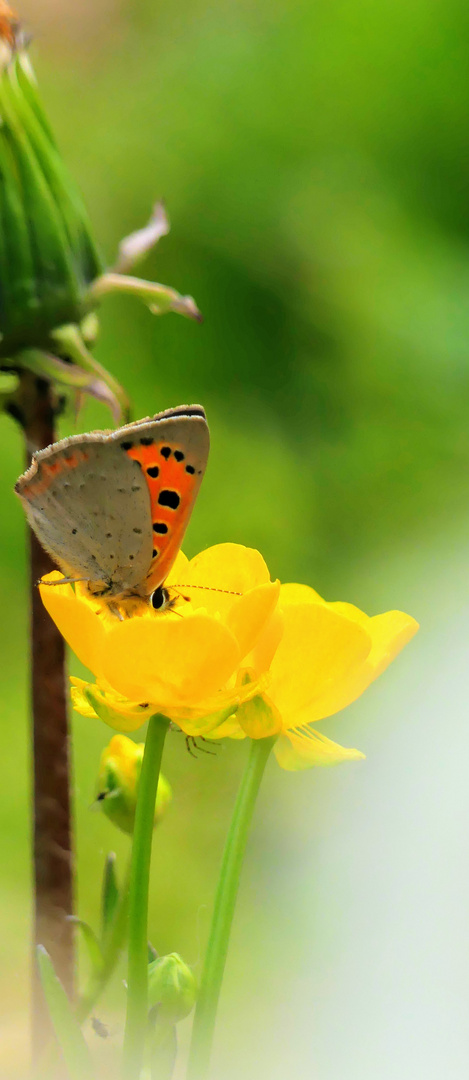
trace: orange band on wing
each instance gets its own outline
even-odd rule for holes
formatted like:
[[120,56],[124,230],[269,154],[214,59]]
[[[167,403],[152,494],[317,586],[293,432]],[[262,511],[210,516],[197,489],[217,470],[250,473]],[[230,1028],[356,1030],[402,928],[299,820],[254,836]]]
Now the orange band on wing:
[[137,445],[125,450],[128,456],[139,463],[148,486],[150,495],[153,538],[153,556],[151,565],[146,581],[146,588],[149,593],[159,585],[163,583],[178,552],[200,483],[200,475],[180,445],[168,440],[164,441],[155,439],[148,445]]

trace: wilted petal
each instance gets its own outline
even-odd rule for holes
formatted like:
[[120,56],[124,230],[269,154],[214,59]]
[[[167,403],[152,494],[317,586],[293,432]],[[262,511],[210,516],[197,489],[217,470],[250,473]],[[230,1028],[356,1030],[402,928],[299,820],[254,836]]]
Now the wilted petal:
[[121,406],[116,395],[103,378],[97,378],[94,372],[86,371],[76,363],[67,362],[49,353],[36,349],[25,349],[16,355],[15,362],[19,367],[27,369],[44,378],[55,382],[63,386],[85,393],[108,406],[112,414],[115,424],[119,422],[121,415]]
[[192,296],[183,296],[175,290],[167,286],[126,275],[109,272],[95,279],[88,291],[88,298],[90,303],[95,303],[107,294],[118,293],[132,295],[146,303],[153,314],[160,315],[173,311],[200,322],[202,321],[202,316]]
[[159,201],[155,205],[147,225],[123,238],[119,245],[117,262],[114,270],[118,273],[126,273],[152,249],[164,235],[169,234],[170,226],[163,201]]

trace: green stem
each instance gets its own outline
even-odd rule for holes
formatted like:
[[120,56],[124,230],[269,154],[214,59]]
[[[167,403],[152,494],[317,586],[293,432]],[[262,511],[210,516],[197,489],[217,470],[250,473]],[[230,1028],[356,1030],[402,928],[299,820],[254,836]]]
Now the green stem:
[[208,1072],[217,1011],[228,948],[230,934],[249,829],[257,796],[267,760],[276,738],[276,736],[251,741],[250,753],[241,782],[225,846],[214,906],[214,910],[194,1020],[187,1076],[189,1080],[205,1080]]
[[169,720],[161,714],[150,717],[138,789],[132,851],[129,902],[127,1009],[124,1043],[123,1072],[124,1080],[138,1080],[142,1068],[148,1009],[148,961],[147,944],[148,904],[151,852],[156,795],[165,736],[169,726]]

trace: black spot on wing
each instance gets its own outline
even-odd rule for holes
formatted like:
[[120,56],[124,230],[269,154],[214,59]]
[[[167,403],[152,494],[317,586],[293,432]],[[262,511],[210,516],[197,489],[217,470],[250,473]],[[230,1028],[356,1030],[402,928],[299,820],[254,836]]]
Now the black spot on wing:
[[180,501],[180,497],[178,493],[173,490],[163,489],[159,494],[158,499],[158,503],[162,506],[166,506],[171,509],[175,510],[178,508]]

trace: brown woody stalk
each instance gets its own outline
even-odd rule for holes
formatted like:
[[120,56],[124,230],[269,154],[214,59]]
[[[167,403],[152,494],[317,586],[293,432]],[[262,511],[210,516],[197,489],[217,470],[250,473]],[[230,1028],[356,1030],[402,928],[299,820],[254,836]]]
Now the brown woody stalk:
[[[56,568],[34,534],[29,530],[30,571],[31,687],[33,761],[33,849],[34,897],[34,945],[43,944],[51,956],[56,971],[69,995],[73,995],[74,963],[73,928],[68,918],[73,912],[73,861],[71,816],[69,731],[65,682],[65,652],[63,639],[41,602],[37,582],[44,575]],[[56,440],[55,419],[57,411],[57,399],[49,383],[25,372],[22,376],[17,417],[24,430],[28,466],[33,452]],[[48,1016],[34,961],[33,1004],[33,1056],[37,1060],[50,1033]]]

